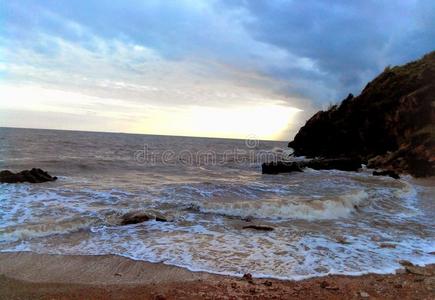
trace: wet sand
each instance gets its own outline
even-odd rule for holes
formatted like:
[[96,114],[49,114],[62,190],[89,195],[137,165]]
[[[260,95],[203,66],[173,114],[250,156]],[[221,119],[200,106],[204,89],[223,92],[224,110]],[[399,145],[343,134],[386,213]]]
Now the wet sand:
[[44,255],[25,252],[17,253],[0,253],[0,299],[240,299],[320,299],[398,299],[435,299],[435,265],[407,270],[401,270],[395,275],[330,276],[297,281],[286,281],[266,279],[247,279],[216,275],[200,272],[191,272],[182,268],[133,260],[113,255],[83,256]]

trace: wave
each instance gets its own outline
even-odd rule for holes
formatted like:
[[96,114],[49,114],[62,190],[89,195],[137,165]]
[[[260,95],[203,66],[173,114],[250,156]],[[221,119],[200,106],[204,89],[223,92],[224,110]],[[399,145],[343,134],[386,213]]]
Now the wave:
[[97,220],[88,218],[78,217],[80,218],[72,218],[50,223],[38,224],[33,224],[17,225],[8,227],[0,228],[0,242],[13,242],[21,240],[36,238],[47,237],[53,235],[64,234],[71,233],[83,230],[88,230],[94,225],[99,222]]
[[269,219],[292,219],[290,218],[312,220],[333,219],[347,217],[361,206],[369,197],[366,191],[360,190],[353,193],[332,198],[321,197],[317,198],[301,197],[292,197],[289,199],[274,199],[258,201],[249,200],[245,201],[230,202],[224,201],[218,202],[214,201],[202,202],[197,205],[199,211],[205,213],[210,213],[243,218],[250,217]]

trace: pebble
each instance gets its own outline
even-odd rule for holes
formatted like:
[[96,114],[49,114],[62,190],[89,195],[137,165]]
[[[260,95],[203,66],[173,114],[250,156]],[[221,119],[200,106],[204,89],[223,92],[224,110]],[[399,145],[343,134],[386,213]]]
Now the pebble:
[[248,273],[247,273],[243,275],[243,279],[247,280],[248,281],[252,281],[253,279],[252,274]]
[[264,285],[268,286],[272,286],[272,282],[270,281],[266,281],[265,280]]
[[363,291],[361,291],[360,294],[360,296],[364,298],[368,298],[369,296],[369,294],[367,292]]

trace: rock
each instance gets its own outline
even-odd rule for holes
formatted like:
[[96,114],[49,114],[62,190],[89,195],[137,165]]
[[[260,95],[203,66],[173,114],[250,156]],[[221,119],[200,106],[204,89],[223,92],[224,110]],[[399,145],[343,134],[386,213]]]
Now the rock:
[[265,174],[276,174],[280,173],[299,172],[303,172],[302,168],[300,167],[299,162],[291,162],[287,163],[279,161],[278,162],[264,163],[262,165],[262,173]]
[[345,171],[356,171],[361,168],[361,160],[357,158],[341,158],[337,159],[315,159],[302,161],[290,162],[285,162],[277,161],[279,162],[262,163],[262,174],[273,174],[295,172],[303,172],[303,168],[309,168],[317,170],[329,170],[333,169]]
[[289,147],[293,148],[295,156],[332,158],[347,157],[358,157],[370,168],[392,170],[398,173],[407,173],[417,177],[435,176],[435,160],[433,154],[435,143],[435,136],[433,128],[435,121],[435,106],[433,102],[435,91],[435,50],[419,60],[404,65],[387,69],[367,85],[359,96],[354,97],[350,94],[341,104],[336,105],[325,111],[320,111],[310,118],[295,136],[293,141],[289,143]]
[[348,241],[343,237],[336,237],[336,241],[341,244],[352,244]]
[[242,227],[244,229],[252,229],[262,231],[273,231],[274,229],[274,228],[269,226],[263,225],[247,225]]
[[433,274],[430,271],[425,268],[417,266],[405,266],[406,271],[413,274],[425,276],[430,276]]
[[139,211],[133,211],[135,212],[131,212],[124,214],[121,218],[121,225],[125,225],[134,224],[140,223],[148,221],[153,220],[160,222],[169,222],[172,220],[171,219],[163,215],[158,212],[152,211],[145,211],[147,212]]
[[140,223],[154,219],[154,216],[152,216],[146,213],[142,212],[131,212],[124,214],[121,218],[121,225],[125,225],[136,224]]
[[30,170],[24,170],[18,173],[14,173],[8,170],[0,171],[0,183],[19,183],[24,182],[35,183],[39,183],[53,181],[57,180],[57,177],[53,177],[46,172],[41,169],[34,168]]
[[327,281],[323,280],[320,284],[320,287],[323,289],[331,290],[332,291],[339,290],[339,287],[335,286],[331,286]]
[[378,236],[372,236],[371,239],[373,241],[381,241],[381,238]]
[[379,244],[379,247],[382,248],[396,248],[396,245],[395,244],[387,243],[383,243]]
[[407,271],[404,269],[397,269],[396,271],[395,269],[395,274],[406,274]]
[[246,222],[252,222],[253,218],[252,216],[247,216],[247,217],[240,219]]
[[413,265],[410,261],[404,260],[400,260],[399,263],[403,266],[412,266]]
[[359,293],[362,298],[368,298],[369,296],[369,294],[368,293],[364,291],[360,291]]
[[391,170],[388,170],[384,171],[373,171],[373,176],[387,176],[391,177],[395,179],[400,179],[400,176],[395,172]]
[[267,280],[264,282],[264,285],[269,286],[269,287],[272,286],[272,282]]
[[348,158],[325,159],[315,159],[307,161],[303,166],[306,167],[317,170],[333,170],[331,169],[346,171],[358,171],[361,167],[361,161],[359,158],[355,158],[347,157]]
[[426,268],[417,266],[408,261],[404,260],[399,261],[399,262],[405,269],[408,273],[425,276],[432,276],[433,274]]
[[252,274],[248,273],[245,273],[242,278],[248,281],[252,281],[253,279]]

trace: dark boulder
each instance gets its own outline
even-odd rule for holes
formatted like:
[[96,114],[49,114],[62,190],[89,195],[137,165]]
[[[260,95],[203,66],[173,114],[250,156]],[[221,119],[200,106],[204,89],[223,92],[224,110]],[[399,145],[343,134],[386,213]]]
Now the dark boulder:
[[146,212],[140,211],[133,211],[135,212],[131,212],[124,214],[121,218],[121,225],[125,225],[136,224],[148,221],[150,221],[154,220],[158,222],[169,222],[172,220],[171,219],[157,212],[151,211]]
[[361,161],[357,158],[342,158],[338,159],[317,159],[301,161],[293,162],[282,162],[282,161],[267,163],[262,163],[262,174],[273,174],[295,172],[302,172],[304,168],[311,168],[317,170],[331,170],[333,169],[345,171],[356,171],[361,168]]
[[0,171],[0,183],[19,183],[24,182],[35,183],[39,183],[58,180],[54,175],[53,177],[46,172],[40,169],[34,168],[30,170],[24,170],[18,173],[14,173],[8,170]]
[[373,171],[372,175],[373,174],[375,176],[387,176],[391,177],[395,179],[400,179],[400,176],[394,171],[390,170],[387,170],[383,171]]
[[140,212],[131,212],[124,214],[121,218],[121,225],[125,225],[136,224],[140,223],[154,219],[154,217],[146,213]]
[[247,273],[243,275],[242,278],[250,283],[253,283],[253,277],[251,273]]
[[358,171],[361,167],[361,160],[358,158],[339,158],[335,159],[314,159],[306,162],[303,166],[306,167],[317,170],[331,170],[336,169],[334,170],[351,171]]
[[242,227],[244,229],[252,229],[262,231],[273,231],[274,229],[274,228],[269,226],[263,225],[247,225]]
[[303,172],[303,171],[298,162],[291,162],[287,163],[287,162],[278,161],[278,162],[263,163],[262,166],[262,173],[265,174],[276,174],[280,173],[299,172]]

